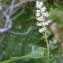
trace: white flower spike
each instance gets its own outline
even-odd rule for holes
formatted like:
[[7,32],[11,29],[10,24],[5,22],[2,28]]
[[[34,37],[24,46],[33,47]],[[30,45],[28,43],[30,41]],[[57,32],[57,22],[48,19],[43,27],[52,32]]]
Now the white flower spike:
[[36,19],[38,22],[37,21],[37,26],[43,27],[39,29],[39,31],[40,33],[45,32],[47,31],[45,31],[47,26],[51,23],[51,20],[47,20],[46,18],[48,18],[50,16],[48,12],[46,12],[46,8],[47,7],[43,6],[43,2],[41,1],[36,1],[36,9],[37,7],[36,14]]

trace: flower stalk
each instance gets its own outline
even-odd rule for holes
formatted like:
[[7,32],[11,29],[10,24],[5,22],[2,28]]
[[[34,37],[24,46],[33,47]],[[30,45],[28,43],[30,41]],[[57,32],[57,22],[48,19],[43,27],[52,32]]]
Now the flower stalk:
[[49,59],[50,52],[49,49],[49,42],[47,38],[47,31],[48,31],[47,27],[51,22],[51,20],[47,20],[46,18],[48,18],[50,16],[48,12],[46,11],[46,7],[44,5],[42,1],[36,1],[36,9],[37,7],[36,14],[37,26],[41,27],[39,28],[39,32],[42,33],[45,39],[47,46],[47,50],[48,54],[47,52],[48,58]]

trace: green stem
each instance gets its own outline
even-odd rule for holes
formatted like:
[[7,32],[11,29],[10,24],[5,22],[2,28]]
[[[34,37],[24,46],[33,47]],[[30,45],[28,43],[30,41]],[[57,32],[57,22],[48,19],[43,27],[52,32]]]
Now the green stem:
[[16,57],[11,57],[10,59],[3,61],[0,62],[1,63],[11,63],[11,62],[19,60],[28,59],[29,57],[27,54],[26,56]]
[[50,53],[49,50],[49,46],[47,36],[46,31],[45,34],[45,39],[47,46],[47,50],[48,54],[47,54],[49,58]]
[[[24,55],[26,56],[16,57],[11,57],[11,58],[0,62],[1,63],[9,63],[19,60],[31,59],[33,58],[29,56],[31,55]],[[50,56],[43,56],[39,58],[34,58],[37,59],[42,59],[40,58],[47,59],[49,57],[50,58],[57,57],[61,57],[59,56],[52,56],[48,55]],[[49,63],[49,62],[48,61],[48,63]]]
[[[49,51],[49,45],[47,37],[47,32],[45,31],[44,35],[47,46],[47,50],[48,60],[49,62],[50,51],[49,53],[50,49]],[[47,31],[47,27],[45,26],[44,27]],[[47,63],[49,63],[48,61]]]
[[[25,55],[27,56],[15,57],[11,57],[11,58],[0,62],[1,63],[9,63],[19,60],[31,59],[33,58],[29,56],[31,55]],[[37,59],[43,58],[44,59],[49,57],[47,56],[43,56],[39,58],[34,58]],[[49,56],[51,58],[54,56]]]

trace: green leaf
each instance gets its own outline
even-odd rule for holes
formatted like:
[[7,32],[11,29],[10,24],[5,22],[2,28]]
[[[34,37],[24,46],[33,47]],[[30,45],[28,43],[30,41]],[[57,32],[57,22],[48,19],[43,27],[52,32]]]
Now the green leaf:
[[32,51],[30,55],[31,58],[36,58],[34,59],[39,58],[45,55],[45,51],[46,49],[42,47],[37,46],[33,45],[35,46],[32,46]]

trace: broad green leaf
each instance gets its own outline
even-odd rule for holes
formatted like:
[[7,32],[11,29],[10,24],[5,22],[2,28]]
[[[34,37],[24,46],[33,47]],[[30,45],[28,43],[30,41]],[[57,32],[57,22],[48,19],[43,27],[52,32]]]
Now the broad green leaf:
[[33,58],[39,58],[45,55],[45,52],[46,48],[41,47],[37,46],[33,45],[35,46],[32,46],[32,52],[30,53],[30,57]]

